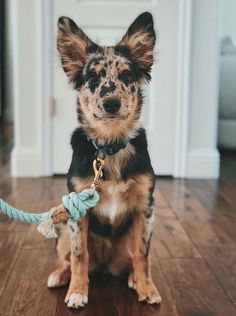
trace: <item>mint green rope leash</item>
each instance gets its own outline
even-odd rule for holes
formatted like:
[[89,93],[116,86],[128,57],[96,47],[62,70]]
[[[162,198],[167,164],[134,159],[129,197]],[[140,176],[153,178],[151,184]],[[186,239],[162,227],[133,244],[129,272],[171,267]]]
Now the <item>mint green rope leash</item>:
[[[41,214],[28,213],[24,211],[16,209],[1,199],[0,200],[0,211],[9,217],[16,219],[22,222],[31,223],[35,222],[39,223],[38,230],[40,232],[47,238],[54,238],[58,236],[57,231],[56,233],[55,225],[52,219],[52,215],[56,208],[52,208],[49,212],[39,213]],[[87,210],[95,206],[99,199],[98,193],[92,189],[86,189],[78,193],[72,192],[62,198],[63,205],[67,211],[69,219],[73,221],[78,221],[81,217],[86,215]]]

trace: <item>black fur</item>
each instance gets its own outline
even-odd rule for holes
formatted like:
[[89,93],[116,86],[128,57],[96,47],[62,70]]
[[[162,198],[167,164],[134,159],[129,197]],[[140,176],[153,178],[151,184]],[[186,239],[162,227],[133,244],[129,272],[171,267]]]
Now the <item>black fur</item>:
[[98,234],[104,237],[110,238],[111,237],[119,237],[123,235],[131,226],[133,222],[133,217],[132,219],[131,213],[118,227],[114,228],[112,225],[108,224],[102,224],[93,213],[91,210],[89,213],[89,231],[94,234]]
[[100,93],[100,96],[101,98],[105,96],[106,94],[114,92],[116,88],[116,86],[114,82],[110,80],[109,84],[107,85],[102,86]]
[[70,181],[72,177],[78,177],[85,178],[94,174],[93,173],[92,165],[95,155],[96,150],[92,144],[87,138],[87,136],[84,131],[80,128],[77,128],[72,135],[71,140],[71,144],[73,151],[72,157],[72,161],[69,169],[67,178],[68,180],[68,188],[70,192],[73,191],[73,187],[71,185]]
[[[89,141],[86,134],[82,128],[77,128],[74,132],[71,139],[71,143],[73,151],[72,161],[69,169],[68,176],[68,183],[70,183],[71,178],[76,177],[85,178],[93,175],[92,163],[95,157],[96,150],[90,140]],[[131,146],[132,144],[135,150],[135,154],[130,157],[127,164],[125,166],[121,171],[122,181],[126,181],[131,176],[139,174],[149,174],[152,176],[154,176],[153,170],[151,164],[150,159],[147,148],[147,143],[145,130],[142,128],[140,128],[136,137],[130,140]],[[70,185],[68,190],[72,191],[73,189]]]
[[147,31],[151,37],[155,39],[156,38],[155,33],[153,26],[153,19],[152,14],[148,12],[145,12],[143,13],[137,17],[137,19],[132,23],[127,32],[128,35],[130,36],[139,30],[141,30],[145,28],[145,31]]
[[97,80],[89,80],[89,88],[92,93],[94,93],[97,87],[99,86],[100,82],[100,78],[97,78]]

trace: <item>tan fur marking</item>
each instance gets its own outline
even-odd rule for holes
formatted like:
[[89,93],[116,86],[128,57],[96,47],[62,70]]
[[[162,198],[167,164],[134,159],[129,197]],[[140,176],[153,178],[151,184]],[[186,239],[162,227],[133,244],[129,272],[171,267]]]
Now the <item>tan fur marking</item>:
[[57,42],[58,50],[60,53],[63,68],[67,74],[70,80],[73,80],[77,72],[85,65],[86,59],[86,50],[91,44],[92,46],[92,41],[84,34],[82,30],[78,29],[78,34],[73,33],[70,27],[69,21],[67,18],[63,18],[64,24],[60,23],[59,28]]
[[82,233],[81,234],[80,247],[81,247],[80,251],[81,253],[79,256],[75,255],[73,251],[71,251],[71,279],[69,288],[67,293],[67,297],[71,297],[72,295],[79,294],[83,297],[87,297],[88,295],[88,282],[89,284],[88,273],[89,259],[87,242],[88,230],[88,217],[83,217],[80,221],[81,229]]
[[94,65],[94,66],[90,68],[93,69],[94,69],[98,75],[100,73],[103,68],[104,70],[104,66],[100,64],[96,65]]
[[145,229],[144,224],[145,226],[145,221],[143,217],[143,213],[136,213],[134,217],[133,230],[134,245],[132,261],[133,263],[133,270],[130,275],[129,280],[130,283],[135,284],[135,288],[137,292],[140,301],[145,300],[150,303],[155,303],[153,302],[159,303],[161,300],[160,296],[151,278],[150,269],[150,255],[146,258],[144,253],[142,237]]
[[104,121],[98,121],[92,126],[86,126],[85,128],[91,136],[91,137],[96,139],[100,139],[105,142],[109,141],[113,141],[113,142],[123,138],[128,137],[127,136],[131,138],[135,136],[136,132],[140,126],[141,125],[137,123],[136,118],[130,116],[125,120],[115,120],[105,121],[106,127],[105,129],[104,126]]
[[132,55],[139,63],[141,65],[144,67],[150,67],[153,63],[153,58],[154,60],[153,53],[153,48],[155,43],[152,37],[149,36],[148,31],[147,33],[144,29],[137,32],[130,36],[127,35],[122,39],[121,44],[126,45],[130,50]]
[[57,250],[58,256],[62,264],[65,261],[70,261],[70,240],[68,231],[68,227],[66,225],[65,228],[61,229],[60,233],[60,237],[58,240],[57,246]]

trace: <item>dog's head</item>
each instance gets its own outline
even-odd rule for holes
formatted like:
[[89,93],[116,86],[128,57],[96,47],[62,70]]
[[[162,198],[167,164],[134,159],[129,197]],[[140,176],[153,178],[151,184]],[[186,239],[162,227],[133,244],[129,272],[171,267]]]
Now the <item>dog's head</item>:
[[141,86],[144,81],[149,81],[151,78],[150,74],[153,63],[153,51],[155,43],[155,33],[153,27],[153,21],[151,13],[145,12],[138,17],[131,25],[121,41],[115,46],[99,46],[90,40],[80,28],[70,19],[66,17],[59,18],[58,25],[58,49],[62,62],[62,66],[68,77],[69,81],[78,92],[78,107],[79,121],[86,130],[94,138],[98,138],[110,141],[121,138],[127,138],[135,131],[140,114],[142,102]]

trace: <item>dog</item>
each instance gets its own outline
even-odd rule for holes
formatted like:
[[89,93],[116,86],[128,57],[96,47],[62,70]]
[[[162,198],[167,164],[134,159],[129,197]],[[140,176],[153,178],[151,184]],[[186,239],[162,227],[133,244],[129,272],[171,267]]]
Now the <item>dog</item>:
[[103,156],[105,163],[102,178],[97,189],[100,199],[96,206],[77,222],[68,221],[66,227],[61,233],[57,246],[57,250],[62,266],[51,274],[48,279],[48,287],[58,287],[70,283],[65,300],[68,307],[77,308],[83,306],[88,303],[88,294],[89,274],[102,265],[114,276],[118,276],[124,271],[128,272],[128,286],[136,291],[139,301],[145,301],[150,304],[160,303],[161,298],[152,280],[150,273],[150,256],[149,251],[154,219],[153,206],[153,195],[155,179],[148,152],[145,130],[139,123],[139,119],[143,101],[142,90],[143,84],[151,79],[151,69],[154,59],[155,34],[152,15],[146,12],[137,17],[119,43],[114,46],[100,46],[93,42],[70,18],[60,17],[58,21],[58,37],[57,44],[62,66],[70,83],[77,92],[77,109],[79,126],[72,135],[71,144],[73,151],[72,161],[68,173],[68,190],[78,192],[89,187],[93,179],[93,160],[99,155]]

